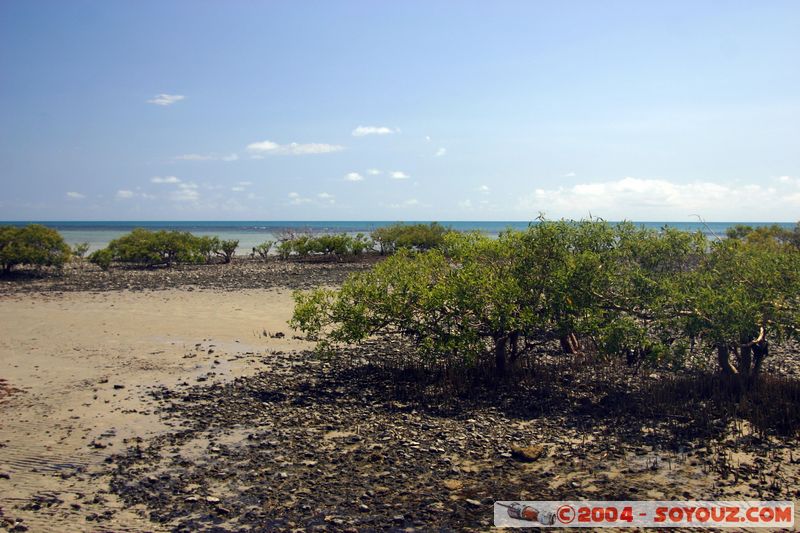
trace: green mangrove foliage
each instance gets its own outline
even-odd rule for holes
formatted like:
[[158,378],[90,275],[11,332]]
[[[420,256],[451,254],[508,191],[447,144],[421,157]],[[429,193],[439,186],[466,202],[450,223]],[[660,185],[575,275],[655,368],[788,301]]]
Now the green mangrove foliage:
[[333,257],[358,256],[372,249],[374,245],[363,233],[359,233],[354,236],[343,233],[338,234],[331,234],[313,235],[307,234],[291,235],[280,240],[275,248],[278,256],[284,260],[292,256],[302,258],[313,256]]
[[743,240],[750,244],[779,248],[793,247],[800,250],[800,221],[796,226],[791,230],[785,228],[776,224],[769,226],[761,226],[754,228],[748,225],[738,225],[731,227],[726,230],[726,235],[729,239],[738,240]]
[[221,240],[217,237],[195,236],[188,232],[170,231],[152,231],[144,229],[135,229],[130,233],[111,241],[106,248],[93,252],[89,257],[89,261],[107,270],[113,262],[133,264],[146,267],[169,266],[176,264],[198,264],[212,262],[216,257],[229,264],[238,245],[238,240]]
[[267,261],[269,257],[269,253],[276,241],[266,241],[252,248],[251,257],[257,257],[263,261]]
[[683,334],[691,338],[701,338],[708,347],[716,351],[719,367],[724,374],[737,377],[744,382],[750,381],[758,375],[764,360],[768,355],[770,342],[780,341],[800,333],[800,249],[782,249],[745,242],[735,239],[728,239],[714,244],[698,266],[676,292],[676,302],[682,302]]
[[411,224],[398,223],[378,228],[371,233],[371,238],[377,245],[381,255],[391,254],[400,249],[418,250],[422,251],[437,248],[443,245],[445,235],[452,230],[436,222],[428,224],[419,223]]
[[768,339],[779,340],[797,334],[800,323],[800,251],[752,244],[736,239],[710,243],[700,234],[673,230],[652,231],[627,223],[613,225],[600,221],[543,221],[523,231],[507,231],[494,240],[478,234],[446,234],[438,248],[415,253],[403,249],[370,271],[351,276],[338,291],[325,289],[295,294],[296,306],[291,325],[323,339],[322,347],[333,343],[358,343],[374,335],[398,335],[412,340],[421,355],[446,366],[492,364],[499,374],[542,341],[558,339],[566,353],[590,352],[602,357],[625,357],[629,363],[645,361],[681,364],[691,353],[714,353],[723,373],[748,378],[757,374],[767,352]]
[[84,242],[73,245],[71,250],[74,258],[83,259],[88,251],[90,247],[89,242]]
[[11,226],[0,226],[0,266],[5,273],[9,272],[15,267],[21,265],[29,265],[38,267],[51,266],[60,268],[71,258],[71,250],[57,231],[38,224],[32,224],[23,227]]

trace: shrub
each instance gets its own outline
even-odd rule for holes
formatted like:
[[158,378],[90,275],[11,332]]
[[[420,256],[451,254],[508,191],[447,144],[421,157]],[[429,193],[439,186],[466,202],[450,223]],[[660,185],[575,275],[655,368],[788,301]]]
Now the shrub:
[[202,236],[195,236],[188,232],[170,231],[151,231],[144,229],[135,229],[130,233],[111,241],[106,248],[90,255],[90,261],[105,269],[109,268],[112,262],[135,264],[148,267],[169,266],[176,264],[195,264],[211,262],[214,257],[221,257],[225,263],[230,263],[239,241],[222,241],[216,237]]
[[50,266],[61,267],[71,257],[71,250],[57,231],[38,224],[32,224],[24,227],[6,226],[0,227],[0,265],[5,272],[9,272],[17,265]]
[[113,259],[113,253],[107,248],[97,250],[91,253],[88,258],[89,262],[96,265],[104,271],[106,271],[110,269]]
[[268,260],[269,252],[275,243],[274,241],[266,241],[254,247],[253,247],[251,256],[255,257],[257,256],[264,261]]
[[374,249],[374,242],[362,233],[357,233],[355,237],[351,237],[350,244],[350,253],[354,255],[361,255],[366,252]]
[[476,234],[448,235],[447,255],[441,250],[430,250],[416,254],[405,248],[368,272],[349,278],[339,291],[323,290],[295,294],[297,304],[292,322],[293,326],[313,335],[325,334],[325,345],[332,342],[360,342],[375,334],[400,335],[414,340],[420,352],[430,360],[448,365],[473,366],[487,359],[495,364],[499,372],[504,372],[507,358],[514,360],[519,354],[518,333],[536,320],[531,312],[519,307],[518,303],[522,296],[519,282],[512,274],[514,250],[504,239],[492,240]]
[[149,267],[162,266],[170,266],[176,263],[195,263],[202,262],[204,258],[200,250],[200,239],[187,232],[169,231],[162,230],[153,232],[145,229],[135,229],[130,233],[111,241],[107,248],[110,252],[115,262],[131,263]]
[[729,239],[745,241],[749,244],[765,247],[782,248],[791,248],[800,249],[800,223],[799,221],[793,230],[786,229],[776,224],[769,226],[761,226],[754,228],[748,225],[736,225],[726,230],[726,235]]
[[82,242],[84,243],[75,244],[72,248],[72,253],[75,258],[81,259],[85,256],[88,251],[90,246],[88,242]]
[[734,378],[743,384],[748,384],[758,376],[763,362],[769,353],[769,343],[791,336],[797,336],[800,331],[800,250],[777,249],[773,246],[764,246],[762,241],[729,239],[714,243],[701,263],[675,292],[675,309],[682,317],[684,335],[693,339],[700,338],[709,349],[716,352],[717,362],[723,374]]
[[279,258],[286,259],[293,255],[302,258],[314,255],[319,255],[327,257],[342,257],[350,255],[360,255],[374,246],[373,242],[360,233],[355,236],[342,233],[340,234],[324,234],[316,236],[304,234],[290,236],[279,242],[276,248]]
[[444,236],[451,230],[436,222],[428,224],[408,224],[398,223],[376,229],[371,234],[372,240],[379,245],[379,250],[382,255],[389,254],[403,248],[422,251],[440,247],[444,242]]
[[219,248],[216,252],[218,256],[222,258],[224,263],[228,264],[231,262],[239,243],[239,240],[220,240],[219,243]]
[[322,347],[332,343],[358,343],[376,334],[399,335],[412,340],[420,354],[439,364],[473,366],[490,361],[499,373],[542,340],[559,339],[565,352],[591,351],[601,357],[624,357],[631,363],[644,360],[680,364],[698,343],[715,354],[722,373],[748,378],[755,376],[768,352],[768,338],[779,340],[800,332],[800,251],[733,239],[711,244],[702,235],[665,228],[660,231],[648,230],[626,223],[615,225],[592,220],[577,222],[543,222],[531,225],[527,231],[507,231],[494,240],[478,234],[446,234],[438,248],[415,253],[405,248],[368,272],[351,276],[338,291],[324,290],[295,294],[296,306],[291,325],[323,339]]
[[288,259],[292,253],[294,246],[293,241],[289,240],[285,240],[279,242],[276,249],[278,256],[282,259]]
[[218,237],[203,236],[201,237],[196,237],[196,244],[198,253],[203,257],[206,263],[210,263],[220,248],[221,243]]

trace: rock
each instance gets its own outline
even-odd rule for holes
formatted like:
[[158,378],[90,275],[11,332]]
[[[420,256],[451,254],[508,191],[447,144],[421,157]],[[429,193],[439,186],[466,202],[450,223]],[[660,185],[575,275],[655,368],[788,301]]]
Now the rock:
[[473,499],[466,499],[465,501],[467,505],[473,508],[479,508],[482,506],[481,502]]
[[0,479],[10,479],[10,474],[9,474],[5,472],[0,472]]
[[113,389],[117,390],[124,389],[125,387],[125,385],[121,384],[114,384],[113,387]]
[[395,515],[393,518],[393,522],[396,524],[400,524],[404,523],[405,519],[404,515]]
[[214,504],[214,503],[218,503],[220,502],[220,498],[210,496],[205,498],[206,502]]
[[511,452],[512,457],[517,460],[523,462],[533,462],[547,455],[546,449],[541,445],[534,445],[526,447],[512,447]]
[[463,481],[456,479],[447,479],[443,481],[443,485],[450,491],[455,491],[461,489],[463,486]]

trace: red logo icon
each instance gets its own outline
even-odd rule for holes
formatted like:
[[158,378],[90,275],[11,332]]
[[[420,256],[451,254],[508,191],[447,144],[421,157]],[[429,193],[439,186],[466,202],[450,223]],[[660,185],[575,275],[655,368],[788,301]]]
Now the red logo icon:
[[574,521],[576,514],[574,508],[570,505],[562,505],[556,510],[556,515],[561,523],[565,524],[569,524]]

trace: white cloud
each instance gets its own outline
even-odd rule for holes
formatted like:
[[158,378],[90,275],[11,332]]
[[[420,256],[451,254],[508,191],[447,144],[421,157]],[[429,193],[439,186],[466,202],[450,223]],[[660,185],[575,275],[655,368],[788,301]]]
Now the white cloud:
[[391,172],[391,178],[399,180],[405,179],[409,179],[410,177],[409,175],[404,172],[400,171],[395,171]]
[[576,175],[576,173],[571,171],[564,174],[564,177],[575,177]]
[[477,191],[483,193],[483,194],[487,194],[490,192],[490,188],[486,185],[482,185],[477,188]]
[[71,199],[81,199],[86,198],[84,194],[77,192],[73,192],[71,191],[66,193],[66,196]]
[[133,191],[129,190],[118,190],[116,194],[116,197],[120,199],[128,199],[134,197],[135,193]]
[[317,196],[321,201],[331,205],[335,204],[335,196],[326,192],[322,192],[317,195]]
[[472,207],[472,201],[468,199],[458,202],[458,206],[463,209],[471,209]]
[[151,99],[147,100],[147,103],[163,106],[168,106],[173,104],[184,99],[186,96],[182,95],[158,94]]
[[231,187],[231,191],[236,192],[241,192],[245,190],[245,187],[239,186],[233,186],[235,187]]
[[238,185],[247,187],[248,186],[252,185],[252,182],[250,181],[240,181],[239,180]]
[[178,177],[174,176],[168,176],[164,177],[156,176],[151,178],[150,182],[157,184],[174,184],[182,182]]
[[290,200],[290,204],[295,205],[299,205],[309,203],[313,200],[309,198],[302,197],[299,193],[295,192],[288,193],[288,197]]
[[383,172],[381,170],[374,168],[372,168],[367,170],[367,174],[375,176],[375,175],[379,175]]
[[447,151],[445,148],[442,147],[438,149],[435,154],[436,157],[440,157],[446,155]]
[[385,135],[395,133],[395,130],[384,126],[359,126],[352,131],[352,136],[357,137],[361,137],[371,135]]
[[322,143],[292,143],[283,145],[267,140],[264,141],[251,143],[245,148],[250,152],[260,155],[265,154],[298,155],[317,154],[338,152],[344,149],[344,146]]
[[359,174],[360,173],[354,172],[350,172],[344,176],[344,180],[347,181],[355,182],[364,180],[364,177]]
[[247,146],[247,150],[254,152],[264,152],[275,151],[279,149],[280,145],[274,142],[268,140],[252,143]]
[[749,220],[793,220],[800,208],[800,185],[778,180],[783,186],[777,188],[758,184],[724,184],[705,181],[678,183],[662,179],[647,179],[627,177],[617,180],[581,183],[555,189],[536,189],[533,193],[523,197],[518,203],[517,208],[530,213],[544,212],[551,218],[565,217],[576,218],[586,217],[589,213],[611,220],[684,220],[697,213],[708,220],[743,220],[743,214]]
[[172,192],[171,197],[174,200],[178,202],[196,202],[199,200],[200,196],[197,185],[193,183],[180,183],[177,190]]

